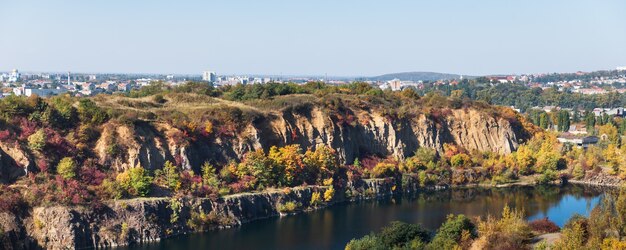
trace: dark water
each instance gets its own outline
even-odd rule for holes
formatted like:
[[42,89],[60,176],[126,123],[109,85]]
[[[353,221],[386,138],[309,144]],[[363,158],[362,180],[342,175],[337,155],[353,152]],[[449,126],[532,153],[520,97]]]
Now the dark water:
[[177,237],[146,245],[133,247],[129,249],[342,249],[350,239],[363,236],[382,227],[395,220],[421,224],[426,227],[433,230],[439,227],[448,214],[464,214],[470,217],[500,214],[506,203],[511,207],[524,209],[526,215],[530,220],[547,217],[561,226],[575,213],[587,215],[599,201],[603,192],[598,188],[568,185],[561,187],[552,186],[546,187],[521,187],[482,189],[458,189],[441,191],[423,192],[410,197],[394,198],[378,201],[370,201],[340,205],[313,212],[280,218],[275,218],[257,221],[236,228]]

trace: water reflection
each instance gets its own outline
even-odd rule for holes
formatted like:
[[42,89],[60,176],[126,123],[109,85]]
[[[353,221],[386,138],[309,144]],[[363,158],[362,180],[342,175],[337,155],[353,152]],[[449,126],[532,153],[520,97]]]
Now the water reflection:
[[604,190],[599,188],[568,185],[563,187],[550,186],[536,187],[485,188],[459,189],[422,192],[410,197],[397,197],[384,200],[339,205],[323,210],[282,218],[276,218],[258,221],[237,228],[179,237],[165,240],[159,243],[133,247],[132,249],[342,249],[350,239],[363,236],[382,227],[395,220],[421,224],[430,229],[436,229],[445,219],[448,214],[465,214],[470,217],[493,215],[498,215],[507,203],[510,207],[523,209],[529,219],[548,217],[561,226],[575,213],[587,215],[598,202]]

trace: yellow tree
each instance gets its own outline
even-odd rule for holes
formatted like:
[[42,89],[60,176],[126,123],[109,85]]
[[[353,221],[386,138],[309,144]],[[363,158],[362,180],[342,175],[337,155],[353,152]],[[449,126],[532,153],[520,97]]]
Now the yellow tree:
[[302,174],[304,167],[303,159],[300,146],[296,144],[279,148],[275,146],[271,147],[268,157],[271,159],[282,168],[284,169],[285,173],[285,184],[292,186],[298,185],[302,183]]

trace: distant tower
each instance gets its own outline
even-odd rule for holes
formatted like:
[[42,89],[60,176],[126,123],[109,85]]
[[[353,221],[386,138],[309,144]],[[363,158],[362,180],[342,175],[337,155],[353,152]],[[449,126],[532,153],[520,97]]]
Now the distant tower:
[[68,70],[67,77],[67,85],[70,85],[71,84],[70,79],[70,73]]
[[204,71],[202,76],[202,80],[205,81],[212,82],[212,83],[217,81],[217,76],[215,72],[209,71]]

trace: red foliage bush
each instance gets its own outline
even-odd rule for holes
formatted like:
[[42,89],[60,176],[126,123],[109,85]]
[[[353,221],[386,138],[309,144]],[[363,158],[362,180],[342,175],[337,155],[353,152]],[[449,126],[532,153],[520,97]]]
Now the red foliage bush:
[[366,156],[359,160],[363,169],[373,169],[381,160],[381,159],[375,156]]
[[230,189],[235,193],[238,193],[252,190],[257,181],[256,182],[256,177],[250,176],[244,176],[238,181],[229,185]]
[[7,129],[8,130],[0,130],[0,142],[12,142],[16,141],[16,138],[15,133],[12,132]]
[[52,155],[56,157],[63,157],[70,156],[75,151],[73,146],[62,136],[54,129],[46,128],[45,132],[47,135],[46,147],[46,151],[48,155]]
[[554,233],[559,231],[560,229],[555,223],[551,221],[547,218],[542,218],[544,219],[539,219],[529,222],[529,225],[533,231],[535,231],[543,233]]
[[105,173],[99,170],[98,167],[92,164],[85,164],[80,170],[80,178],[85,184],[92,185],[96,186],[101,184],[103,180],[107,177]]
[[216,133],[217,136],[220,137],[231,137],[235,136],[236,130],[236,129],[235,125],[231,124],[223,124],[219,126],[218,127]]
[[19,123],[19,127],[21,130],[20,136],[20,140],[25,140],[31,135],[37,131],[37,125],[35,122],[29,121],[27,118],[19,117],[17,123]]
[[0,212],[17,212],[21,210],[27,206],[26,202],[24,201],[23,197],[19,191],[3,185],[0,189]]
[[49,170],[49,166],[48,162],[44,159],[38,159],[36,162],[36,164],[41,172],[48,172]]

